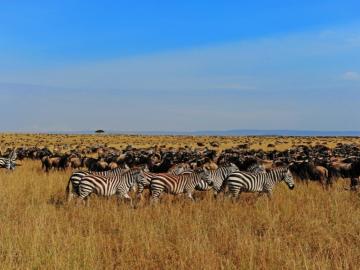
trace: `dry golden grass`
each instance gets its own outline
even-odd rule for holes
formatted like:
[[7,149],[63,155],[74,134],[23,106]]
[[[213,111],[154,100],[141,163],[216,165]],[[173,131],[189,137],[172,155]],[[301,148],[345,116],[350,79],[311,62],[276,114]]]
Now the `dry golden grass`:
[[[132,135],[63,135],[41,134],[0,134],[0,150],[4,150],[8,147],[31,147],[35,146],[42,147],[48,147],[51,151],[55,148],[59,148],[64,151],[70,150],[76,147],[84,148],[88,146],[105,145],[121,149],[125,148],[128,144],[138,148],[142,148],[157,145],[165,145],[168,147],[181,147],[188,146],[194,148],[198,147],[196,142],[202,142],[206,147],[220,151],[224,149],[233,147],[245,143],[249,144],[250,149],[277,150],[283,151],[288,149],[295,145],[309,145],[324,144],[331,148],[336,146],[337,143],[351,144],[352,143],[360,145],[360,137],[329,137],[325,138],[313,137],[288,137],[244,136],[233,137],[217,136],[154,136]],[[212,148],[209,143],[213,141],[220,142],[220,148]],[[275,144],[275,147],[268,147],[268,144]]]
[[[118,204],[115,199],[91,198],[89,207],[72,203],[68,204],[64,203],[64,191],[70,172],[53,172],[46,174],[40,170],[40,161],[25,161],[13,173],[0,169],[0,269],[7,269],[360,269],[360,198],[358,194],[351,194],[343,190],[344,180],[338,182],[332,190],[327,192],[314,182],[308,186],[300,184],[291,192],[283,183],[276,187],[272,202],[265,197],[256,200],[253,194],[243,195],[238,203],[232,203],[228,200],[213,200],[211,194],[197,194],[198,200],[195,204],[180,198],[173,200],[166,198],[158,205],[154,207],[148,205],[146,199],[136,210],[124,203]],[[108,143],[120,144],[135,143],[119,137],[110,139]],[[172,143],[157,137],[151,137],[151,143],[168,144]],[[21,142],[13,139],[19,135],[11,135],[13,140],[18,146]],[[191,138],[193,143],[204,138]],[[245,139],[240,137],[235,143]],[[185,140],[177,143],[189,143]]]

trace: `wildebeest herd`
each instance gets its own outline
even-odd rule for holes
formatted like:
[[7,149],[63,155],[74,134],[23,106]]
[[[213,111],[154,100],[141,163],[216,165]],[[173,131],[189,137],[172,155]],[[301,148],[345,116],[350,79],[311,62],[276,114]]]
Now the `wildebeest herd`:
[[[325,190],[331,189],[333,182],[339,178],[351,178],[350,185],[347,189],[355,191],[359,189],[360,163],[360,149],[357,145],[338,143],[333,149],[321,144],[314,146],[300,145],[284,151],[272,150],[268,151],[260,150],[252,150],[245,144],[218,152],[198,144],[198,148],[183,147],[177,148],[162,146],[155,146],[141,149],[135,148],[130,145],[121,150],[113,147],[101,146],[88,147],[82,150],[74,149],[65,153],[52,152],[48,149],[35,147],[27,148],[7,149],[0,160],[0,167],[14,169],[16,165],[15,159],[34,159],[41,160],[42,168],[47,173],[54,169],[59,170],[74,169],[66,189],[69,200],[74,195],[85,200],[93,193],[105,196],[116,195],[131,200],[128,194],[129,190],[135,190],[140,198],[145,188],[149,188],[152,200],[157,201],[163,192],[175,194],[185,193],[191,199],[194,190],[205,191],[213,189],[216,195],[222,192],[228,192],[236,199],[241,192],[254,192],[265,193],[270,197],[273,186],[278,182],[284,180],[290,189],[294,188],[293,176],[300,181],[318,181]],[[212,146],[217,147],[216,142]]]

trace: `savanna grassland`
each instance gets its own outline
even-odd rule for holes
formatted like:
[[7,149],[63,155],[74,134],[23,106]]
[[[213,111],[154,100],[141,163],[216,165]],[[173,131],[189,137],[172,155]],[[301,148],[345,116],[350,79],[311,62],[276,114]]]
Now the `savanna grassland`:
[[[23,160],[15,171],[0,170],[0,269],[7,269],[360,269],[360,196],[344,190],[343,186],[348,186],[348,180],[339,180],[331,190],[325,192],[318,183],[303,184],[299,182],[292,192],[282,183],[276,187],[271,202],[264,196],[258,199],[255,194],[244,194],[236,204],[226,198],[214,200],[211,193],[196,193],[197,201],[193,203],[181,198],[166,197],[161,203],[150,207],[146,197],[135,209],[124,203],[118,203],[116,199],[91,198],[89,206],[74,203],[66,204],[64,190],[71,172],[53,171],[47,174],[41,171],[41,161]],[[166,136],[52,135],[1,134],[0,141],[2,151],[8,147],[31,146],[48,147],[52,150],[64,151],[99,144],[122,148],[129,144],[140,148],[157,144],[175,148],[187,145],[195,148],[198,141],[207,145],[212,141],[220,142],[220,150],[246,142],[254,149],[286,149],[295,145],[321,143],[333,148],[338,142],[360,144],[360,138],[312,138],[264,137],[186,137]]]

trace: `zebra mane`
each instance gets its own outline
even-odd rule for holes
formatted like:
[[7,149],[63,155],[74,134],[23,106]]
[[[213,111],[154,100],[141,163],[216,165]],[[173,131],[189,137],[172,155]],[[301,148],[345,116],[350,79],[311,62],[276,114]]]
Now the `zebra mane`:
[[129,169],[125,169],[122,173],[121,171],[121,176],[128,174],[129,174],[133,175],[131,174],[141,173],[142,171],[142,169],[140,168],[127,168]]
[[288,169],[288,167],[277,167],[279,168],[275,168],[271,170],[266,174],[268,174],[275,179],[278,177],[282,177],[287,173]]
[[281,167],[277,167],[270,170],[270,172],[287,173],[285,172],[287,172],[289,168],[287,166],[283,166]]
[[90,171],[81,171],[83,170],[76,171],[76,173],[79,172],[84,172],[92,174],[104,173],[105,172],[110,173],[114,173],[119,171],[122,172],[122,171],[125,172],[129,170],[130,169],[127,165],[126,163],[124,167],[125,168],[119,167],[109,170],[103,171],[94,171],[88,170]]

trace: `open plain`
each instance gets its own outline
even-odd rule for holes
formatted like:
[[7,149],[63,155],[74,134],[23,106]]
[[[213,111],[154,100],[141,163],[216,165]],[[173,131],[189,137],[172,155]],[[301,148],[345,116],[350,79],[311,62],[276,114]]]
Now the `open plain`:
[[[349,185],[349,179],[340,179],[327,191],[314,181],[308,184],[297,181],[295,190],[290,191],[283,183],[276,186],[272,201],[264,196],[258,199],[255,194],[243,194],[239,201],[234,203],[226,198],[214,199],[211,192],[199,192],[195,194],[196,202],[191,202],[183,198],[174,198],[167,194],[158,206],[149,205],[147,197],[133,209],[128,203],[118,203],[114,197],[106,200],[92,195],[89,206],[65,201],[65,188],[72,169],[62,171],[52,170],[46,174],[42,169],[40,160],[23,159],[14,171],[0,169],[0,269],[7,269],[360,269],[360,195],[343,189]],[[121,149],[129,145],[138,148],[160,145],[176,148],[187,146],[195,149],[198,142],[211,149],[210,142],[218,142],[217,152],[246,142],[251,149],[284,150],[297,145],[311,145],[322,144],[334,148],[339,142],[360,145],[360,138],[270,137],[194,137],[170,136],[90,135],[0,134],[1,150],[17,147],[45,147],[62,152],[97,145],[104,145]]]

